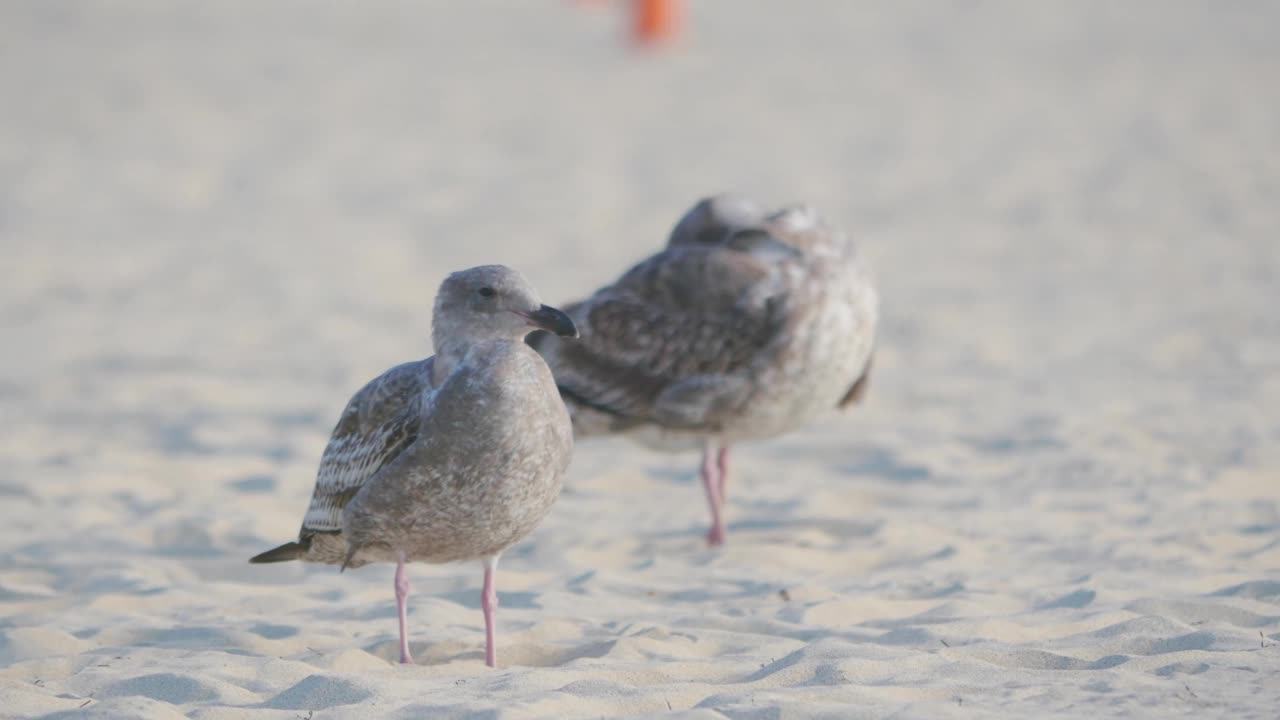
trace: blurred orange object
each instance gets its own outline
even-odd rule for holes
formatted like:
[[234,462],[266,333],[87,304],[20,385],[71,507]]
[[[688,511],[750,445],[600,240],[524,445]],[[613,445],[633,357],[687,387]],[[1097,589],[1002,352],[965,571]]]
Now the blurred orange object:
[[635,40],[641,44],[650,45],[665,43],[671,41],[678,32],[680,19],[680,0],[632,0],[634,16],[634,24],[633,28]]

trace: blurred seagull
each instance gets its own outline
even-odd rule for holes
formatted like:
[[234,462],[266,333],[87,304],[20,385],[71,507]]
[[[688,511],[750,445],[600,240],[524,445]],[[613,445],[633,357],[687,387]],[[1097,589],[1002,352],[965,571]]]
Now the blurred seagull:
[[582,333],[581,341],[567,342],[547,333],[536,332],[527,339],[548,361],[571,414],[577,437],[620,433],[663,451],[702,447],[701,476],[712,515],[708,541],[713,547],[725,542],[725,502],[730,448],[734,443],[773,437],[800,428],[825,411],[857,402],[866,392],[878,319],[878,296],[868,271],[859,263],[853,244],[844,234],[827,225],[815,210],[803,204],[768,213],[746,197],[728,194],[702,199],[675,225],[665,249],[636,265],[615,282],[565,309]]

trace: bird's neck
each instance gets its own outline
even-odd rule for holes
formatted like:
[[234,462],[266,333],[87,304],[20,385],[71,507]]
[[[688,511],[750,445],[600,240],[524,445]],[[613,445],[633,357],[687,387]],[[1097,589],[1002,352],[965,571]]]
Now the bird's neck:
[[471,344],[456,327],[451,327],[446,320],[438,312],[433,319],[432,328],[432,343],[435,353],[432,375],[432,383],[437,388],[462,361]]
[[443,382],[463,361],[467,353],[468,345],[463,343],[436,342],[435,347],[435,357],[432,370],[432,386],[439,387]]
[[502,337],[488,337],[484,338],[470,338],[465,341],[445,339],[435,342],[435,357],[432,370],[432,385],[438,388],[453,371],[463,364],[469,354],[474,352],[497,353],[503,345],[521,343],[521,339]]

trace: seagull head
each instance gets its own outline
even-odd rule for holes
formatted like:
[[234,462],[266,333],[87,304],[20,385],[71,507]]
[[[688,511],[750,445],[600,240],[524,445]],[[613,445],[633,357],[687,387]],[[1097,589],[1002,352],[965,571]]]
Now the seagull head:
[[687,211],[670,233],[668,247],[684,245],[720,245],[729,233],[735,230],[756,225],[765,217],[765,212],[757,203],[746,196],[734,193],[724,193],[703,198]]
[[578,332],[572,320],[561,310],[543,304],[533,286],[517,270],[501,265],[485,265],[453,273],[444,280],[437,294],[433,319],[433,333],[438,348],[444,339],[521,339],[533,330],[545,330],[561,336],[578,337]]

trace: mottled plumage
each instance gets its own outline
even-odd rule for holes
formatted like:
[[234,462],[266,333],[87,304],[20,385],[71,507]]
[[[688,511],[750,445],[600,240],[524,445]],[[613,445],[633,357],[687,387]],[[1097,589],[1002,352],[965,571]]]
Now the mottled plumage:
[[[396,366],[368,383],[351,398],[334,429],[321,459],[310,505],[304,517],[298,543],[303,559],[321,562],[343,562],[347,555],[345,538],[340,537],[343,510],[370,478],[417,440],[421,421],[421,405],[425,391],[431,390],[430,374],[433,358]],[[365,558],[355,557],[349,566],[365,565]],[[336,536],[316,539],[317,534]]]
[[541,332],[529,339],[551,366],[579,436],[620,432],[662,450],[704,446],[704,473],[713,515],[712,543],[724,540],[719,516],[727,470],[727,447],[734,442],[772,437],[801,427],[823,412],[855,401],[865,393],[878,315],[878,298],[869,274],[857,259],[853,243],[804,205],[767,214],[745,197],[724,195],[702,200],[676,225],[665,249],[634,266],[618,280],[566,309],[583,334],[580,342],[567,343]]
[[404,601],[409,589],[402,565],[413,560],[437,563],[469,559],[486,559],[485,609],[490,638],[487,659],[493,664],[492,629],[492,574],[497,555],[533,530],[554,503],[572,452],[572,428],[546,362],[522,341],[533,326],[569,335],[577,333],[564,313],[542,304],[523,278],[507,267],[487,266],[450,275],[437,296],[433,333],[437,356],[396,366],[364,386],[349,401],[322,456],[313,495],[297,540],[255,557],[253,563],[295,559],[357,567],[374,561],[398,562],[397,592],[402,618],[402,661],[410,661],[403,623]]

